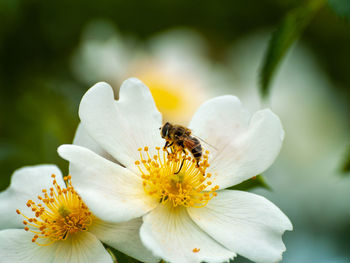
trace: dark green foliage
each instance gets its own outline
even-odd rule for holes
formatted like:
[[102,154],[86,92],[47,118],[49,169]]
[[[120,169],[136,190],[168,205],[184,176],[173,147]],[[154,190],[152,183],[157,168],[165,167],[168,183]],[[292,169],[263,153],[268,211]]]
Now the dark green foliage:
[[247,191],[258,187],[268,189],[266,190],[271,190],[271,188],[265,181],[264,177],[261,175],[257,175],[257,176],[247,180],[237,185],[228,188],[226,189],[234,190],[238,190]]
[[350,147],[349,149],[345,156],[345,161],[344,161],[341,169],[344,174],[349,175],[350,175]]
[[272,81],[278,67],[291,46],[300,36],[306,27],[317,12],[323,5],[325,1],[321,0],[311,0],[307,1],[302,1],[300,5],[296,8],[287,13],[287,14],[272,35],[265,55],[260,74],[260,91],[263,96],[267,96],[272,83]]
[[[113,259],[114,259],[114,263],[141,263],[141,262],[122,253],[115,249],[104,244],[104,245],[109,253],[110,253]],[[113,258],[114,255],[115,258]]]
[[331,7],[337,15],[346,19],[349,21],[350,17],[350,1],[348,0],[328,0],[328,2]]

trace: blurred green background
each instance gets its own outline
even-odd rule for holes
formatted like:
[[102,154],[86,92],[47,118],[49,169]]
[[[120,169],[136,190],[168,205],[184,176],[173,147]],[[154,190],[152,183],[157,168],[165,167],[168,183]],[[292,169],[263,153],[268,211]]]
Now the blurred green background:
[[[295,231],[285,234],[287,250],[283,262],[350,262],[350,183],[348,178],[341,173],[341,168],[346,159],[346,151],[350,146],[349,125],[350,117],[350,24],[346,16],[349,12],[349,5],[334,4],[335,9],[326,3],[313,17],[298,42],[294,44],[279,72],[266,102],[261,102],[258,95],[259,71],[270,36],[287,14],[296,7],[303,7],[303,1],[279,0],[165,1],[156,0],[142,1],[86,1],[0,0],[0,190],[8,186],[12,172],[21,166],[43,163],[56,163],[67,173],[67,164],[57,156],[56,150],[59,145],[71,142],[79,120],[78,113],[79,101],[86,90],[98,81],[109,81],[117,89],[124,77],[135,75],[143,79],[143,68],[149,69],[147,60],[142,67],[136,66],[139,53],[146,53],[149,59],[155,54],[159,57],[169,55],[158,51],[173,50],[196,54],[194,65],[186,73],[188,77],[193,74],[208,87],[204,90],[197,89],[194,94],[206,93],[205,97],[227,93],[240,95],[242,101],[252,109],[268,105],[279,114],[286,128],[286,141],[281,156],[266,174],[267,180],[274,190],[270,192],[261,189],[255,190],[274,201],[294,222]],[[161,36],[173,31],[185,33],[167,38]],[[170,43],[174,49],[163,47]],[[237,262],[245,261],[240,257]]]

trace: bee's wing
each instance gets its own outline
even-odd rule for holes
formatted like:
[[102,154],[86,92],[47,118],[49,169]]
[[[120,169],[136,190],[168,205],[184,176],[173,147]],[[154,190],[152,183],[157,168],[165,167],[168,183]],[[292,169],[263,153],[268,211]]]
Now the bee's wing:
[[217,148],[211,144],[205,141],[205,140],[194,134],[191,135],[193,136],[200,140],[204,145],[204,146],[208,146],[204,148],[208,148],[210,151],[214,151],[217,152],[218,150],[218,148]]
[[196,140],[192,140],[189,138],[185,137],[183,140],[183,145],[184,143],[185,148],[189,149],[193,149],[195,147],[199,144],[200,144],[199,140],[198,143]]

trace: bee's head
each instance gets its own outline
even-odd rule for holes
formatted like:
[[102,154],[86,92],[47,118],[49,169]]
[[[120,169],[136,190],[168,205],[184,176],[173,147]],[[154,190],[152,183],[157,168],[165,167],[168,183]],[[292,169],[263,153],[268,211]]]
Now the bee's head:
[[171,128],[171,124],[168,122],[166,122],[163,126],[159,128],[161,130],[160,134],[161,132],[161,137],[163,138],[167,138],[169,133],[169,129]]

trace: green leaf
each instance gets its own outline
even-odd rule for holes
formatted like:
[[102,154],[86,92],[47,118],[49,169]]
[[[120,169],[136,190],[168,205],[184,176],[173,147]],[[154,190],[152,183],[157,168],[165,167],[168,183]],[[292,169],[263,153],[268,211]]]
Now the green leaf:
[[306,1],[302,1],[300,6],[288,12],[273,34],[268,45],[260,72],[260,91],[263,97],[267,96],[275,73],[282,60],[291,46],[300,36],[306,27],[317,12],[324,4],[326,0],[310,0]]
[[266,182],[263,176],[262,175],[258,175],[241,183],[237,185],[228,188],[226,189],[235,190],[240,190],[244,191],[251,190],[251,189],[259,187],[264,188],[268,190],[272,190],[271,188]]
[[109,253],[112,259],[113,263],[117,263],[118,262],[116,257],[112,250],[108,247],[106,247],[107,252]]
[[344,174],[349,175],[350,175],[350,149],[349,149],[345,156],[345,160],[342,166],[341,170]]
[[350,1],[348,0],[328,0],[328,2],[330,6],[337,15],[343,18],[350,19]]
[[109,246],[105,244],[104,245],[106,249],[110,254],[112,258],[114,263],[141,263],[141,262],[120,252],[112,247]]

